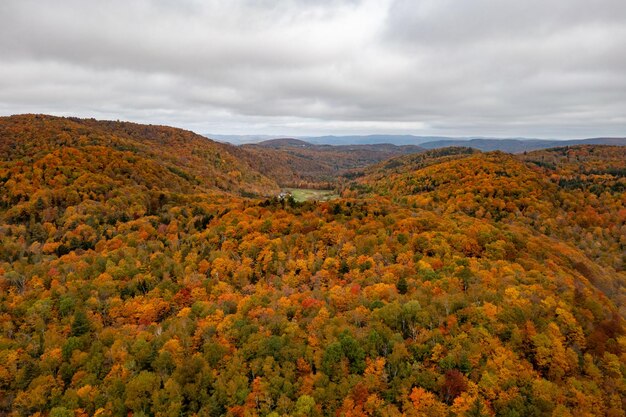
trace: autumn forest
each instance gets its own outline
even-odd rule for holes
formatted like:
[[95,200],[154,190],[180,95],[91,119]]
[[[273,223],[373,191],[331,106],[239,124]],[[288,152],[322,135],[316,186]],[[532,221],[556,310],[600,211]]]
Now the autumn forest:
[[[333,148],[299,150],[292,142],[282,146],[232,146],[172,127],[38,115],[0,117],[0,415],[68,417],[97,416],[407,416],[626,416],[626,147],[593,145],[562,147],[515,154],[454,147],[430,150],[386,148],[384,155],[370,147],[351,152]],[[300,201],[280,191],[292,186],[333,189],[339,198],[328,201]]]

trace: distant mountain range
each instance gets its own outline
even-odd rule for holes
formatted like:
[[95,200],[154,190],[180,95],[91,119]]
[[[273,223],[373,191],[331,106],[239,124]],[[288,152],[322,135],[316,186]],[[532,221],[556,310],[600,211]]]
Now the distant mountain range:
[[432,136],[397,135],[396,135],[364,135],[342,136],[333,136],[305,137],[299,138],[314,144],[347,145],[353,145],[357,144],[361,145],[370,144],[376,144],[387,143],[400,146],[403,145],[420,145],[421,143],[442,140],[453,139],[448,137]]
[[[291,138],[305,141],[312,144],[321,145],[363,145],[387,143],[397,145],[419,145],[420,143],[441,140],[453,140],[457,138],[438,136],[393,135],[384,135],[380,134],[372,135],[360,135],[338,136],[333,135],[321,136],[299,136],[277,135],[224,135],[207,133],[203,135],[211,139],[236,145],[259,143],[270,140]],[[469,137],[464,139],[474,139]]]
[[394,154],[407,154],[419,152],[424,150],[424,148],[416,145],[399,145],[386,142],[369,144],[326,144],[314,143],[300,139],[292,138],[276,138],[252,144],[240,145],[247,148],[252,147],[259,147],[277,149],[293,149],[304,148],[319,151],[344,152],[354,151],[379,153],[380,152],[390,152]]
[[468,140],[452,139],[431,141],[421,143],[420,146],[427,149],[433,149],[454,146],[461,146],[470,147],[484,151],[491,151],[498,150],[510,153],[520,153],[530,151],[557,147],[579,145],[609,145],[626,146],[626,138],[589,138],[591,139],[571,140],[550,140],[528,139],[472,139]]
[[237,145],[252,143],[256,143],[268,140],[285,137],[280,135],[236,135],[218,134],[204,133],[202,135],[213,140],[221,142],[227,142],[232,144]]
[[399,146],[408,145],[418,145],[423,148],[430,149],[453,146],[461,146],[470,147],[484,151],[498,150],[510,153],[516,153],[562,146],[570,146],[584,144],[626,146],[626,137],[620,138],[596,138],[567,140],[520,138],[493,138],[463,137],[459,138],[436,136],[392,135],[366,135],[301,137],[293,138],[281,136],[257,135],[216,135],[206,134],[205,136],[215,140],[228,142],[236,145],[256,143],[268,147],[273,147],[278,144],[284,145],[288,143],[292,146],[323,145],[332,145],[336,146],[355,145],[390,144]]

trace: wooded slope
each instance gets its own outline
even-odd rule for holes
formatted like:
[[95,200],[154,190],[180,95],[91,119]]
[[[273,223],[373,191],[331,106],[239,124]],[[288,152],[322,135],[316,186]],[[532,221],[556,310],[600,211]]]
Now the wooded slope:
[[238,147],[236,155],[245,160],[258,171],[271,178],[284,187],[315,188],[333,188],[354,175],[354,171],[395,156],[403,155],[423,151],[418,146],[399,146],[388,144],[362,145],[317,145],[294,139],[274,139],[257,144],[243,145]]
[[[379,164],[344,190],[341,200],[308,204],[273,198],[244,198],[239,195],[274,184],[227,156],[196,168],[195,158],[208,161],[224,148],[194,143],[196,137],[159,127],[26,116],[0,120],[0,147],[0,414],[54,416],[200,415],[205,416],[475,416],[479,415],[530,416],[625,415],[626,333],[621,315],[625,216],[619,149],[591,148],[544,151],[517,157],[500,153],[482,154],[456,149],[405,157]],[[254,190],[248,178],[261,180]]]

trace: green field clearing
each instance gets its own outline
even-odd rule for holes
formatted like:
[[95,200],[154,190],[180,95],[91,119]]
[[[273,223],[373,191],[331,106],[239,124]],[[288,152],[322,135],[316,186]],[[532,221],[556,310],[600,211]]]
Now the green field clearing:
[[339,195],[333,190],[302,189],[296,189],[291,188],[284,190],[290,193],[293,197],[295,201],[300,202],[315,200],[316,201],[327,201],[339,198]]

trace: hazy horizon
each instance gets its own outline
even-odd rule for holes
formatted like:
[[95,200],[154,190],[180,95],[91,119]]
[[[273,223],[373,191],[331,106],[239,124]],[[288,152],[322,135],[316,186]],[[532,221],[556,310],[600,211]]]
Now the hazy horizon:
[[626,137],[626,135],[620,136],[596,136],[574,137],[564,137],[560,138],[550,137],[536,137],[514,136],[483,136],[479,135],[465,136],[437,135],[420,135],[408,134],[380,133],[370,134],[366,133],[358,134],[339,134],[307,135],[269,134],[262,135],[252,134],[228,134],[200,132],[194,132],[204,136],[209,137],[213,136],[217,138],[225,138],[229,137],[236,138],[245,138],[265,140],[278,139],[298,139],[303,140],[312,138],[333,137],[341,138],[354,137],[369,137],[402,136],[420,138],[437,138],[457,140],[471,140],[475,139],[494,140],[554,140],[558,141],[581,140],[599,138],[621,138]]

